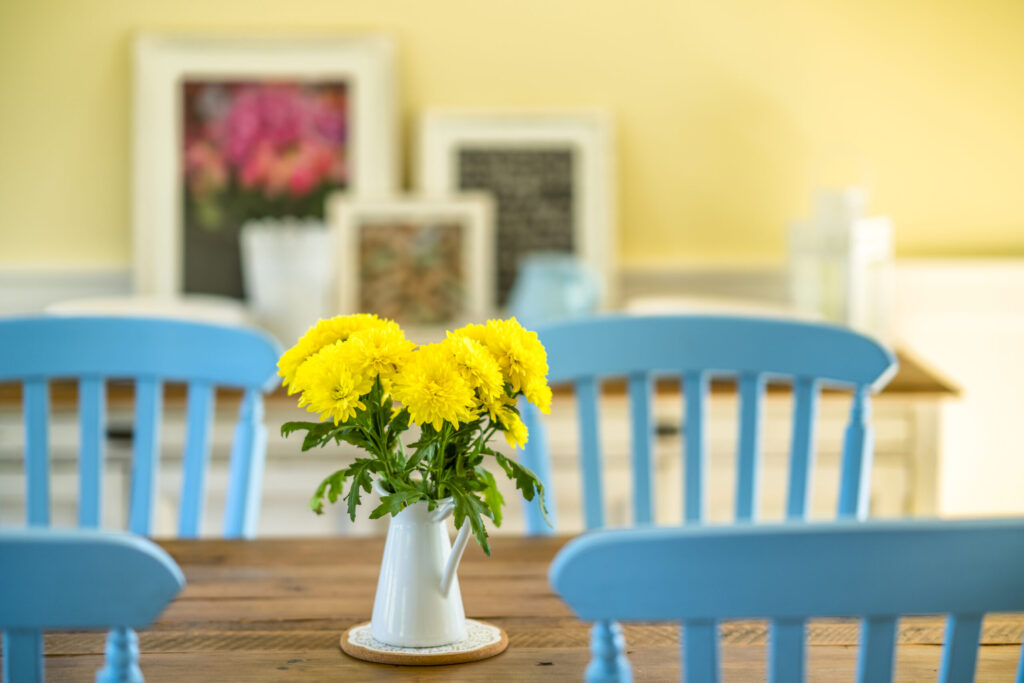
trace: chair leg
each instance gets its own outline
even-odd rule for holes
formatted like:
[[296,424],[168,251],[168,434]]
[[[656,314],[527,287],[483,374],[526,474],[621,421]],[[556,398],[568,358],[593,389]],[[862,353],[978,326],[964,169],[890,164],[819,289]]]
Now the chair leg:
[[620,623],[612,621],[601,621],[594,624],[591,631],[591,660],[585,671],[585,679],[587,683],[631,683],[633,679],[631,666],[625,654],[625,640]]
[[96,673],[96,683],[144,683],[144,679],[138,664],[139,656],[138,637],[134,630],[126,627],[118,627],[109,631],[106,646],[105,667]]
[[26,629],[13,629],[3,632],[3,673],[2,680],[6,683],[40,683],[44,681],[43,637],[41,631]]

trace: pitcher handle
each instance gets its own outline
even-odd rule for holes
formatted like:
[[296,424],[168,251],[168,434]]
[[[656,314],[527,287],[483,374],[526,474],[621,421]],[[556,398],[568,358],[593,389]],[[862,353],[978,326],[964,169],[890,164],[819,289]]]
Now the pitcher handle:
[[431,514],[430,519],[435,522],[444,520],[453,513],[455,505],[451,499],[446,499],[445,501],[439,504],[435,510]]
[[468,519],[465,519],[459,531],[444,569],[441,581],[440,588],[442,596],[447,597],[452,583],[455,577],[457,568],[466,547],[470,536],[471,526]]

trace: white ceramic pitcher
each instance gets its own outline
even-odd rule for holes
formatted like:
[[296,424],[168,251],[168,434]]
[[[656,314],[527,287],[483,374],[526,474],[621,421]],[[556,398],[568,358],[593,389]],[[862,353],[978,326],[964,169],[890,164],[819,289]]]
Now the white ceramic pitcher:
[[[464,612],[456,572],[457,567],[469,538],[470,524],[466,519],[453,546],[449,542],[446,519],[453,512],[454,504],[447,498],[432,511],[428,511],[428,504],[424,501],[409,506],[390,520],[373,609],[370,631],[374,639],[388,645],[404,647],[433,647],[459,642],[467,637]],[[387,494],[375,486],[382,495]]]

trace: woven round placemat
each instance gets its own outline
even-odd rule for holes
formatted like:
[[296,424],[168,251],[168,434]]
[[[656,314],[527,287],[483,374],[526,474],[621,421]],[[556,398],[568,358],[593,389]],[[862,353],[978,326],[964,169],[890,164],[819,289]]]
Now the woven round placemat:
[[343,633],[340,639],[340,648],[347,654],[355,658],[376,663],[415,666],[447,665],[477,661],[500,654],[508,647],[508,635],[499,627],[472,619],[466,619],[467,638],[459,642],[437,647],[409,648],[386,645],[374,639],[370,632],[370,623],[366,622],[352,627]]

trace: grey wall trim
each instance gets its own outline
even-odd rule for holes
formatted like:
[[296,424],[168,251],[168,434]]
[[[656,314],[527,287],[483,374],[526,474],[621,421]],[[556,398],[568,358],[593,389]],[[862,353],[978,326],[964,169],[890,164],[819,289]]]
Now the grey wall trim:
[[94,267],[68,266],[0,266],[0,314],[11,314],[37,312],[54,303],[74,299],[92,297],[124,296],[131,294],[131,268],[126,266]]
[[[618,286],[619,300],[613,303],[613,307],[620,307],[632,299],[655,296],[673,296],[749,300],[783,306],[787,300],[785,267],[720,265],[716,266],[641,267],[637,266],[621,268]],[[25,313],[39,311],[54,303],[79,298],[126,296],[132,293],[131,267],[84,267],[0,265],[0,314]]]

